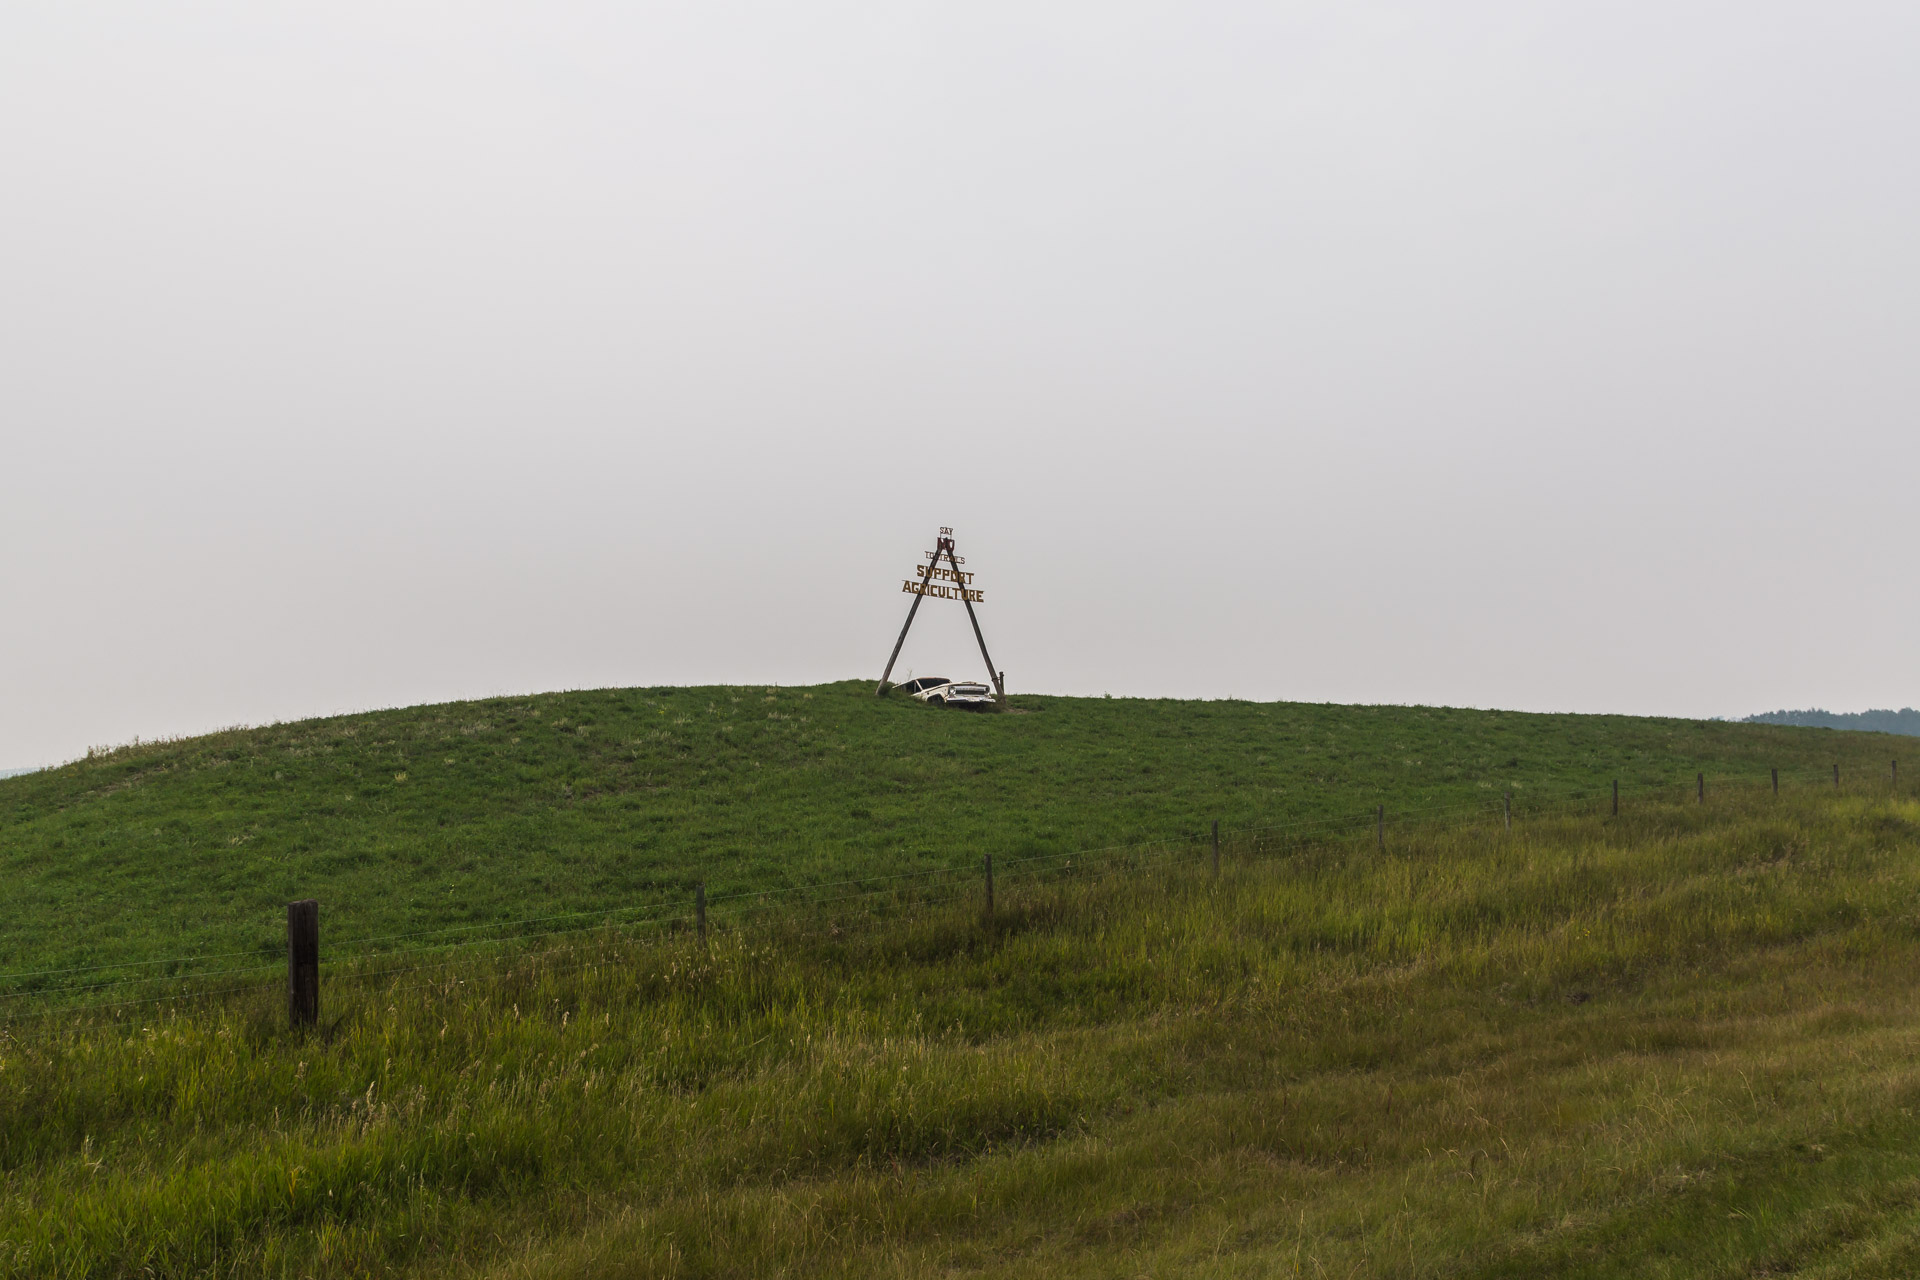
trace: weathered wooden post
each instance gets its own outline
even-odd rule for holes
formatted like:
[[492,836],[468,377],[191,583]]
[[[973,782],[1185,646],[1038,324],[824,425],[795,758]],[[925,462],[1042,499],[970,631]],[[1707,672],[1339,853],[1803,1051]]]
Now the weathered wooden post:
[[1772,793],[1776,796],[1779,794],[1779,783],[1778,768],[1774,766],[1771,770]]
[[1612,780],[1612,789],[1611,812],[1612,816],[1617,818],[1619,814],[1619,784],[1617,779]]
[[1836,790],[1840,787],[1840,769],[1837,761],[1833,766],[1833,783]]
[[[877,696],[885,696],[889,688],[890,676],[920,605],[925,596],[924,590],[913,591],[914,598],[911,604],[905,621],[876,689]],[[935,552],[929,557],[931,563],[937,565],[938,545],[937,540]],[[931,578],[927,577],[927,582],[931,583]]]
[[319,974],[318,900],[308,899],[289,903],[287,909],[288,965],[288,1002],[290,1026],[312,1026],[317,1022]]
[[956,583],[959,587],[958,593],[966,612],[989,675],[995,682],[997,703],[1004,707],[1006,701],[1004,675],[995,667],[989,654],[975,613],[972,607],[973,592],[967,589],[953,550],[953,539],[948,536],[938,539],[938,545],[945,553]]
[[1384,804],[1378,806],[1377,815],[1377,846],[1379,851],[1384,852]]
[[1511,802],[1511,790],[1507,789],[1503,795],[1503,814],[1505,830],[1510,835],[1512,825]]
[[1704,773],[1701,772],[1697,774],[1697,802],[1703,804],[1704,802]]
[[707,927],[706,894],[704,880],[696,883],[696,918],[698,935],[703,946],[707,939]]

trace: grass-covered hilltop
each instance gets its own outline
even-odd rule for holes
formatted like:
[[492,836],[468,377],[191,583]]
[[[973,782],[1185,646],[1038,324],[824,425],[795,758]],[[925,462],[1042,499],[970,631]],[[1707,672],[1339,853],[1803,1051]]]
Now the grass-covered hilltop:
[[[1,784],[0,1277],[266,1276],[571,1277],[940,1276],[1910,1276],[1920,1267],[1920,810],[1896,738],[1764,725],[1405,708],[1025,697],[996,715],[945,711],[855,685],[593,691],[381,712],[124,748]],[[319,1024],[288,1026],[284,903],[311,895],[323,904]],[[712,890],[705,935],[684,919],[700,881]],[[990,910],[980,860],[998,868]]]
[[[699,880],[719,907],[743,894],[953,867],[1197,836],[1217,817],[1227,831],[1361,819],[1383,803],[1394,823],[1442,808],[1493,805],[1510,788],[1520,810],[1601,792],[1617,777],[1628,795],[1734,780],[1755,784],[1777,766],[1790,786],[1827,782],[1837,762],[1847,784],[1885,778],[1903,739],[1732,723],[1418,708],[1014,696],[1009,714],[974,715],[872,696],[871,684],[852,682],[808,688],[729,687],[599,690],[382,711],[126,747],[0,783],[0,971],[9,975],[131,961],[217,956],[187,968],[272,963],[284,950],[284,903],[317,897],[330,955],[363,943],[388,950],[457,940],[558,917],[686,911]],[[11,978],[8,991],[102,983],[95,974]]]

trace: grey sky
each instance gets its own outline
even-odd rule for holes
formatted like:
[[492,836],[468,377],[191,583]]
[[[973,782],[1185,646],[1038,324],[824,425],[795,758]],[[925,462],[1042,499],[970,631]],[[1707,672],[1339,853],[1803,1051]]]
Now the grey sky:
[[[1911,563],[1920,326],[1920,9],[1911,4],[883,5],[12,4],[0,9],[0,764],[39,764],[107,742],[378,705],[567,686],[876,677],[907,604],[898,583],[942,523],[978,573],[988,637],[1015,690],[1423,702],[1704,715],[1919,702]],[[927,606],[902,666],[978,673],[958,604]]]

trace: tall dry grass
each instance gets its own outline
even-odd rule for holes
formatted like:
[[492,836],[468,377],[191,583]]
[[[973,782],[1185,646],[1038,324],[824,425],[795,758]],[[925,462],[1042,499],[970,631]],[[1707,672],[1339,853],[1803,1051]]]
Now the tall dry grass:
[[1905,1274],[1920,1239],[1920,1023],[1911,990],[1920,959],[1920,805],[1889,797],[1743,794],[1637,812],[1538,819],[1508,836],[1493,822],[1398,833],[1383,856],[1369,833],[1263,858],[1230,848],[1218,880],[1202,854],[1114,873],[1001,876],[991,923],[970,885],[949,902],[895,899],[725,921],[706,946],[689,934],[576,936],[402,974],[329,973],[320,1030],[289,1034],[273,986],[120,1022],[65,1017],[15,1026],[0,1047],[0,1274],[41,1276],[454,1274],[553,1275],[999,1274],[1418,1275]]

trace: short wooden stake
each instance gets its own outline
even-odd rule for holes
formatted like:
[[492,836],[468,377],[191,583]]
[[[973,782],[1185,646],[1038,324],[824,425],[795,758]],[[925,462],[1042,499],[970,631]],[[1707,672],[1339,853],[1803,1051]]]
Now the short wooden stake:
[[1704,773],[1697,773],[1697,802],[1704,804]]
[[1612,791],[1611,810],[1612,816],[1617,818],[1619,814],[1619,784],[1617,779],[1612,780]]
[[1212,839],[1213,873],[1216,878],[1220,872],[1220,844],[1219,821],[1216,817],[1212,824]]
[[1779,793],[1779,776],[1777,767],[1773,767],[1771,770],[1772,792],[1776,797]]
[[315,1025],[318,1014],[319,960],[318,900],[308,899],[289,903],[287,909],[288,965],[288,1003],[290,1024],[295,1027]]
[[1377,846],[1380,852],[1384,852],[1384,805],[1380,805],[1377,810]]
[[696,916],[698,936],[703,945],[707,939],[707,927],[706,894],[704,880],[696,883]]
[[994,914],[994,894],[993,871],[991,855],[987,854],[984,858],[985,884],[985,919],[991,921]]

